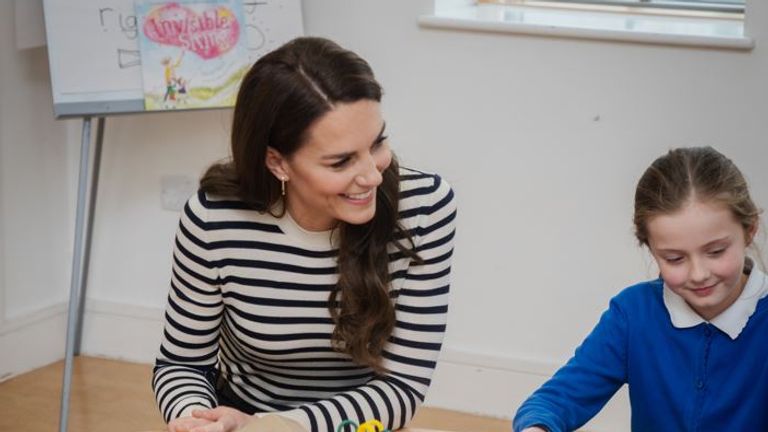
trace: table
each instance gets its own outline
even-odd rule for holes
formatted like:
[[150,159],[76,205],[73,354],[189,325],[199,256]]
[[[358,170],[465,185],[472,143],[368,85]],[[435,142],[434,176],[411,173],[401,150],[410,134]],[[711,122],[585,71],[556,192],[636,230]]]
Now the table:
[[[397,431],[398,432],[449,432],[451,431],[437,430],[433,429],[413,428],[405,428]],[[147,431],[138,431],[141,432],[168,432],[164,430],[149,430]]]

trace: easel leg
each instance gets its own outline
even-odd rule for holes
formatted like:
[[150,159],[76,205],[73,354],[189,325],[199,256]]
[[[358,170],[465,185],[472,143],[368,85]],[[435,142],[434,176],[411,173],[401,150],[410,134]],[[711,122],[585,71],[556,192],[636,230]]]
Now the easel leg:
[[[74,356],[80,353],[81,333],[90,245],[90,241],[97,188],[104,124],[104,118],[98,118],[97,137],[93,161],[94,169],[89,171],[91,134],[91,117],[84,117],[82,130],[75,231],[67,328],[64,375],[61,396],[59,427],[59,432],[66,432],[68,427],[69,408]],[[86,216],[86,203],[89,207]]]
[[93,228],[93,223],[98,189],[101,155],[104,131],[105,117],[99,117],[97,121],[95,145],[93,151],[92,164],[89,188],[88,213],[86,218],[83,249],[82,272],[83,276],[81,280],[80,299],[78,319],[75,333],[76,337],[74,347],[74,355],[76,356],[80,354],[82,343],[82,332],[85,309],[87,278],[89,270],[91,243]]

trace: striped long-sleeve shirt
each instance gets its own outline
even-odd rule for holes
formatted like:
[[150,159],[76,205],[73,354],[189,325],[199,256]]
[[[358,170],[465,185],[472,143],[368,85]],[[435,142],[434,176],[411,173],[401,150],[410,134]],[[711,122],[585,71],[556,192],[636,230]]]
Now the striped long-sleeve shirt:
[[332,349],[331,336],[334,326],[328,308],[328,297],[338,278],[333,232],[308,232],[299,227],[287,212],[280,218],[247,208],[242,202],[198,193],[190,199],[183,211],[175,241],[172,276],[163,336],[152,385],[161,411],[166,421],[188,414],[194,408],[217,406],[216,393],[210,378],[216,369],[226,378],[232,391],[259,412],[277,412],[302,424],[309,431],[332,432],[345,418],[359,422],[376,418],[391,430],[406,425],[426,395],[445,332],[456,209],[452,188],[438,176],[401,168],[399,216],[402,226],[411,233],[422,265],[406,258],[391,244],[390,253],[391,296],[395,304],[396,325],[384,349],[382,365],[390,372],[380,376]]

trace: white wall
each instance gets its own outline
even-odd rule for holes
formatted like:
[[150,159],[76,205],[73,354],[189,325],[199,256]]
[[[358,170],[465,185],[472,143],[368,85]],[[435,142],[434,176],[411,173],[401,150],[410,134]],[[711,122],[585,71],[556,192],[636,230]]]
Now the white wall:
[[[712,144],[734,159],[751,181],[755,200],[768,207],[768,172],[765,168],[768,102],[768,54],[765,50],[768,10],[764,2],[749,2],[749,34],[758,41],[752,53],[422,29],[414,24],[415,16],[431,9],[431,1],[405,2],[358,2],[341,1],[305,2],[308,32],[333,38],[369,59],[387,91],[385,107],[393,144],[406,162],[443,173],[454,184],[460,203],[451,315],[445,357],[430,397],[434,404],[493,414],[510,413],[554,365],[565,361],[599,317],[611,296],[630,283],[655,276],[655,268],[632,237],[631,216],[634,184],[646,166],[670,147]],[[626,403],[618,403],[593,425],[595,430],[628,430]]]
[[1,1],[0,6],[0,115],[0,353],[0,378],[48,363],[62,356],[64,330],[64,304],[69,284],[72,229],[72,193],[74,161],[72,157],[74,124],[70,122],[57,122],[52,119],[52,106],[46,53],[43,47],[17,50],[13,2]]
[[[758,42],[752,53],[422,29],[417,26],[417,15],[431,11],[432,1],[323,0],[303,2],[306,33],[330,37],[369,60],[386,90],[384,108],[392,144],[406,165],[439,172],[455,186],[460,205],[450,323],[443,357],[429,401],[433,405],[509,417],[523,397],[568,357],[596,321],[611,296],[630,283],[654,276],[655,269],[631,236],[633,185],[646,166],[670,147],[710,144],[732,157],[751,181],[755,200],[768,207],[768,149],[763,140],[768,134],[768,52],[768,6],[757,0],[749,3],[749,32]],[[86,353],[144,361],[152,360],[159,335],[159,322],[170,272],[170,246],[178,214],[160,208],[160,177],[177,174],[197,177],[212,160],[226,155],[229,111],[200,112],[116,117],[108,119],[95,223],[84,347]],[[3,70],[2,83],[14,87],[14,102],[28,108],[11,110],[3,102],[0,205],[2,211],[6,316],[20,316],[64,299],[69,261],[63,250],[72,221],[58,216],[69,207],[59,192],[77,173],[61,167],[72,161],[50,142],[68,132],[70,147],[79,145],[75,127],[51,121],[46,69],[40,53],[11,52],[4,42],[0,49]],[[620,402],[594,423],[594,431],[627,429],[627,403]],[[51,272],[24,277],[22,271],[42,264]],[[35,66],[29,75],[18,71]]]

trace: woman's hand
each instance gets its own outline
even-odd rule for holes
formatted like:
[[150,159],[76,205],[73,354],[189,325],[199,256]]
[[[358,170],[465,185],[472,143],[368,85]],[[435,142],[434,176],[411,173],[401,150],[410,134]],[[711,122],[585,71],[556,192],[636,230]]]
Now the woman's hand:
[[[244,426],[252,417],[234,408],[224,406],[220,406],[213,409],[196,409],[192,411],[192,419],[201,422],[187,430],[179,430],[178,432],[232,432]],[[170,422],[169,425],[169,432],[176,432],[170,428]]]
[[167,424],[168,432],[188,432],[194,428],[200,426],[208,425],[214,422],[207,420],[189,416],[176,418]]

